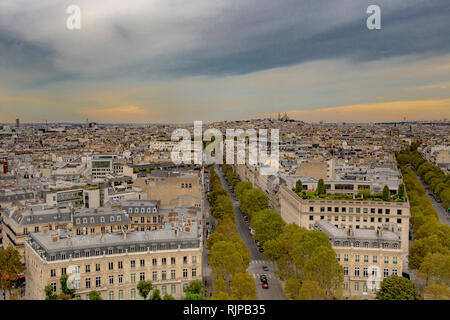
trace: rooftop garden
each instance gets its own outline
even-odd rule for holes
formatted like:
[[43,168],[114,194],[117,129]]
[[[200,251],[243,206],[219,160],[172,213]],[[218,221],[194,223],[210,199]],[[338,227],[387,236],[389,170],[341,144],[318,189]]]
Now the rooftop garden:
[[395,195],[391,195],[389,188],[385,186],[382,192],[375,194],[371,194],[370,190],[367,189],[361,190],[356,194],[346,194],[334,193],[336,194],[327,193],[325,185],[323,179],[320,179],[318,183],[318,188],[314,191],[307,191],[303,190],[303,186],[301,180],[296,181],[296,186],[291,189],[298,194],[297,195],[303,199],[318,200],[341,200],[364,201],[373,201],[396,202],[405,202],[406,200],[405,190],[403,184],[400,185],[398,193]]

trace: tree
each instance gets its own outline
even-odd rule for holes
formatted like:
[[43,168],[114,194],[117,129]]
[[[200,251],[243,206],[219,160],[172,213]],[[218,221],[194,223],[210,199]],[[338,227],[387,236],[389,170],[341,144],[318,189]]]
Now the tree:
[[57,299],[57,295],[53,293],[53,289],[51,285],[47,285],[47,287],[46,285],[44,289],[46,296],[46,300],[55,300]]
[[212,216],[216,218],[217,219],[221,219],[225,216],[228,216],[234,219],[235,210],[232,202],[230,198],[226,195],[219,195],[216,199],[213,206],[212,205],[211,212]]
[[233,219],[229,217],[224,217],[218,224],[216,228],[216,232],[223,234],[227,240],[233,236],[233,235],[237,234],[237,228],[235,223]]
[[240,205],[242,211],[251,218],[253,213],[263,210],[268,208],[269,204],[267,195],[264,192],[257,188],[253,188],[245,191],[244,192],[241,198]]
[[320,197],[320,195],[325,195],[326,193],[326,187],[324,183],[324,180],[323,179],[319,179],[318,184],[317,191],[317,193]]
[[442,285],[450,285],[450,254],[434,253],[430,253],[425,256],[423,261],[420,266],[418,274],[426,280],[426,285],[428,285],[430,281],[437,284]]
[[322,289],[317,281],[305,280],[302,285],[300,289],[299,288],[298,300],[323,300],[326,298],[326,294],[323,288]]
[[389,201],[390,199],[390,190],[388,186],[386,184],[383,189],[382,196],[383,201]]
[[234,193],[239,201],[241,201],[241,198],[244,192],[244,191],[249,190],[253,188],[252,183],[247,181],[240,181],[242,182],[237,183],[234,189]]
[[158,300],[162,300],[161,296],[160,295],[160,290],[158,289],[153,289],[153,292],[151,297],[150,300],[154,300],[154,301]]
[[153,282],[142,280],[140,280],[137,286],[138,291],[140,296],[144,298],[145,301],[152,288],[153,288],[152,283]]
[[336,254],[330,246],[320,246],[314,251],[309,260],[305,261],[303,280],[309,280],[316,281],[324,291],[327,298],[331,298],[339,294],[343,284],[343,276],[344,272],[343,268],[336,259]]
[[175,300],[175,298],[171,295],[167,293],[163,296],[163,300]]
[[238,272],[245,272],[249,265],[245,260],[240,249],[233,243],[228,241],[219,241],[213,245],[209,255],[209,263],[214,272],[216,276],[223,279],[227,279],[233,275]]
[[293,260],[297,269],[300,273],[301,277],[304,270],[306,262],[311,258],[313,254],[319,247],[323,246],[331,248],[331,245],[327,235],[323,232],[316,230],[311,230],[302,233],[299,238],[299,240],[293,249]]
[[295,192],[300,193],[298,192],[302,192],[303,188],[302,182],[300,179],[296,181]]
[[285,223],[281,217],[278,213],[270,209],[266,209],[255,213],[254,214],[251,221],[255,231],[255,238],[259,240],[263,246],[266,241],[276,239],[280,235],[285,224]]
[[207,240],[207,246],[208,250],[212,250],[211,249],[216,242],[221,241],[226,241],[227,239],[225,235],[221,232],[218,232],[216,231],[209,236]]
[[88,293],[89,300],[102,300],[102,298],[99,292],[94,290],[93,290]]
[[450,300],[450,290],[448,286],[441,286],[436,284],[432,284],[424,288],[423,294],[424,298],[424,300]]
[[299,291],[301,286],[300,281],[296,278],[290,278],[286,280],[284,292],[287,299],[291,299],[292,300],[297,299],[297,298],[299,295]]
[[4,299],[6,299],[6,295],[5,291],[8,290],[11,296],[11,290],[14,282],[23,271],[24,273],[25,267],[21,262],[21,258],[19,252],[11,247],[7,247],[6,249],[0,249],[0,287],[3,291]]
[[194,280],[189,283],[184,289],[185,297],[182,299],[187,300],[205,300],[205,298],[203,294],[203,286],[201,281],[199,280]]
[[416,286],[413,282],[405,278],[393,275],[386,278],[382,281],[380,285],[380,290],[376,294],[376,299],[381,300],[419,300],[419,295]]
[[400,184],[398,190],[398,194],[399,198],[404,199],[405,197],[405,189],[403,184]]
[[409,268],[414,269],[419,269],[426,255],[430,253],[435,253],[437,252],[442,253],[446,253],[449,249],[444,248],[439,240],[438,236],[434,233],[433,235],[423,238],[414,241],[414,244],[410,247],[409,254]]
[[230,290],[232,295],[236,296],[238,300],[257,300],[257,295],[255,282],[252,276],[246,272],[238,272],[233,275],[230,285]]
[[60,279],[61,289],[62,293],[66,295],[72,296],[74,295],[76,290],[73,288],[69,288],[67,283],[68,279],[68,275],[67,274],[63,274]]

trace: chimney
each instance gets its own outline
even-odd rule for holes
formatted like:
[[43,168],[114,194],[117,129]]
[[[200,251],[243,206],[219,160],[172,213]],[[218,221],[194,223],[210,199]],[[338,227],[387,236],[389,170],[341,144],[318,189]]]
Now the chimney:
[[148,240],[149,240],[149,232],[147,228],[145,231],[145,239]]
[[380,237],[382,236],[382,232],[381,227],[377,227],[377,236]]
[[67,236],[67,242],[68,246],[71,246],[71,236],[69,233]]
[[353,234],[352,225],[350,225],[348,229],[348,234],[349,236],[353,236]]
[[51,242],[54,243],[58,242],[59,240],[59,236],[57,233],[55,236],[54,234],[51,238]]
[[105,240],[105,236],[103,231],[101,234],[101,241],[103,244]]
[[124,228],[123,230],[122,228],[123,240],[127,240],[127,232]]
[[175,236],[176,237],[178,237],[179,231],[177,226],[174,230]]

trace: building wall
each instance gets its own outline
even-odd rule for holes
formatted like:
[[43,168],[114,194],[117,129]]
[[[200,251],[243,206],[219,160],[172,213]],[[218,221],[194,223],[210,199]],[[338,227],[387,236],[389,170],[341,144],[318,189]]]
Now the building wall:
[[[118,300],[119,290],[123,290],[123,300],[131,299],[131,290],[135,288],[136,300],[142,300],[136,287],[140,279],[140,273],[143,272],[147,281],[151,281],[154,287],[160,290],[162,295],[163,286],[166,286],[167,292],[179,300],[183,295],[183,286],[194,280],[202,280],[202,257],[201,248],[158,251],[149,251],[97,256],[59,261],[44,261],[26,242],[25,249],[26,273],[26,299],[39,300],[45,299],[44,289],[46,285],[56,284],[56,294],[61,293],[61,286],[59,280],[62,274],[62,267],[69,271],[69,266],[79,266],[80,272],[80,289],[75,293],[85,300],[87,294],[92,290],[98,291],[104,300],[108,300],[110,292],[114,292],[114,300]],[[101,278],[101,286],[96,288],[96,276]],[[123,284],[118,284],[118,275],[123,275]],[[187,278],[183,278],[183,269],[187,269],[188,274]],[[167,280],[161,280],[163,270],[167,275]],[[114,284],[109,284],[109,276],[114,276]],[[90,278],[90,288],[86,288],[86,278]],[[171,270],[175,270],[175,279],[171,279]],[[172,266],[171,261],[172,256],[176,258],[176,263]],[[166,258],[167,265],[161,265],[162,258]],[[152,259],[157,259],[157,266],[152,266]],[[170,288],[174,284],[176,292],[172,294]],[[141,258],[145,261],[145,265],[141,268],[140,263]],[[113,271],[108,268],[109,262],[113,263]],[[192,277],[192,269],[196,269],[196,277]],[[153,280],[153,272],[157,272],[157,280]],[[135,261],[136,267],[131,268],[131,260]],[[120,261],[123,265],[123,269],[117,269]],[[100,264],[100,271],[96,271],[96,264]],[[90,272],[86,272],[86,265],[90,265]],[[55,276],[51,276],[51,269],[55,269]],[[183,257],[187,257],[187,263],[183,264]],[[132,281],[132,274],[135,274],[135,282]],[[196,262],[192,263],[192,257],[196,257]]]

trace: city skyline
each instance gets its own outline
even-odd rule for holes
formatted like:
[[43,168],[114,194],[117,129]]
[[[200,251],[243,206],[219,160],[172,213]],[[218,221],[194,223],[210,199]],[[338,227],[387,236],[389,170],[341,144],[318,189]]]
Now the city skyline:
[[287,1],[281,4],[268,1],[197,1],[190,3],[151,1],[135,1],[131,5],[117,1],[77,1],[81,11],[81,30],[66,29],[67,9],[71,1],[29,3],[25,1],[8,1],[0,5],[0,51],[2,55],[0,66],[0,123],[12,123],[19,117],[22,123],[39,122],[85,122],[86,118],[102,123],[187,123],[195,120],[214,121],[262,118],[287,112],[290,118],[310,122],[365,122],[439,120],[450,117],[450,46],[444,35],[450,27],[447,17],[450,7],[448,1],[379,1],[381,12],[381,30],[369,30],[366,26],[368,1],[329,3],[306,1]]

